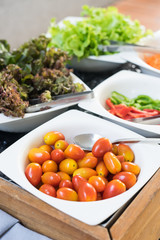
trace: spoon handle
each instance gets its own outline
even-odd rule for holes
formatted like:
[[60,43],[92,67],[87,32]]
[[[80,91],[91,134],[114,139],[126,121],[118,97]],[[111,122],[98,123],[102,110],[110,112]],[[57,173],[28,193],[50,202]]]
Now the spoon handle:
[[120,138],[122,139],[117,139],[114,141],[111,142],[114,143],[121,143],[119,142],[123,143],[121,142],[126,143],[131,143],[142,142],[155,143],[160,144],[160,138]]

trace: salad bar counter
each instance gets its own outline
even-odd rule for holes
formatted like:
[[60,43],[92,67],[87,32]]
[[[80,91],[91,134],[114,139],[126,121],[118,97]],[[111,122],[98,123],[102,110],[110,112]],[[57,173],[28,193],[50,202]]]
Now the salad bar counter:
[[[141,190],[140,190],[126,203],[115,213],[98,225],[92,226],[78,220],[60,211],[44,202],[26,191],[11,180],[1,172],[0,175],[0,208],[15,217],[19,219],[22,224],[26,227],[42,234],[52,239],[59,240],[83,239],[94,240],[102,239],[111,240],[129,240],[127,239],[138,240],[142,239],[149,240],[158,240],[160,236],[160,207],[159,203],[160,195],[160,188],[159,184],[160,180],[160,171],[159,169]],[[92,89],[94,88],[104,80],[120,70],[130,70],[136,72],[141,72],[139,68],[135,65],[130,63],[125,63],[118,69],[106,72],[96,73],[73,72],[86,84]],[[16,133],[0,131],[0,151],[2,152],[19,139],[27,134],[27,132]],[[79,106],[75,105],[68,108],[71,110],[74,109],[79,110]],[[96,210],[93,209],[96,215]]]

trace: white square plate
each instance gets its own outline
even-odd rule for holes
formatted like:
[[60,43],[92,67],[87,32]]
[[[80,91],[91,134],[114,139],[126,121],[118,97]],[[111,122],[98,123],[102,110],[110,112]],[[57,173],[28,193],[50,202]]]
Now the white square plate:
[[[26,132],[31,130],[43,123],[51,119],[61,113],[65,111],[67,107],[77,104],[78,102],[75,101],[75,102],[68,103],[61,105],[56,106],[53,108],[48,109],[44,111],[41,111],[33,113],[26,113],[24,117],[25,118],[11,117],[13,116],[8,117],[1,113],[0,114],[0,130],[10,132]],[[86,90],[90,90],[90,88],[81,80],[75,75],[72,72],[71,75],[74,83],[78,83],[77,82],[81,83],[85,86]]]
[[152,137],[160,135],[160,122],[160,118],[150,121],[150,124],[143,123],[137,123],[121,119],[113,115],[107,111],[107,106],[105,102],[107,98],[111,97],[112,91],[116,91],[130,98],[136,97],[142,94],[148,95],[154,99],[160,99],[159,88],[160,90],[160,79],[156,77],[152,76],[125,70],[123,70],[113,75],[101,83],[93,89],[96,98],[89,100],[84,101],[86,102],[79,103],[79,107],[92,112],[101,116],[107,119],[117,123],[141,134],[147,137],[148,136]]
[[83,112],[76,110],[70,110],[45,123],[27,134],[0,154],[0,170],[16,183],[26,190],[47,203],[61,211],[81,221],[90,225],[95,225],[100,223],[109,217],[129,200],[135,193],[141,189],[144,185],[152,176],[160,166],[159,156],[160,154],[160,148],[158,144],[150,144],[142,143],[130,144],[135,154],[135,162],[140,166],[141,170],[137,183],[132,188],[117,196],[109,199],[91,202],[77,202],[67,201],[51,197],[41,192],[31,185],[24,174],[25,168],[28,162],[27,158],[28,152],[31,148],[39,146],[43,143],[43,136],[48,132],[54,130],[62,132],[65,136],[68,142],[72,142],[73,137],[78,134],[85,133],[97,133],[110,139],[111,141],[117,138],[124,137],[135,137],[139,135],[131,131],[105,120]]

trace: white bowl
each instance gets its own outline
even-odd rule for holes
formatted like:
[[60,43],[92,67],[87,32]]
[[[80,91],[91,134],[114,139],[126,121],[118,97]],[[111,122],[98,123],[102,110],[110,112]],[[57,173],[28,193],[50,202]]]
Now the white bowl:
[[[95,72],[106,71],[115,69],[120,66],[126,62],[121,56],[121,53],[117,53],[117,54],[108,55],[98,56],[90,56],[79,61],[76,57],[72,59],[69,65],[71,67],[76,70],[80,71],[91,72]],[[57,24],[62,28],[63,27],[64,27],[63,21],[65,20],[69,21],[73,24],[75,24],[77,22],[82,20],[84,18],[80,17],[70,16],[65,18]]]
[[[160,70],[157,69],[151,66],[145,62],[143,58],[143,55],[144,54],[133,51],[129,51],[131,52],[125,52],[121,54],[121,57],[125,60],[135,64],[139,66],[141,69],[143,73],[155,76],[160,77]],[[152,46],[155,47],[160,47],[160,31],[158,31],[154,33],[153,37],[149,36],[141,41],[141,44],[146,45]]]
[[137,183],[131,188],[125,192],[119,195],[109,199],[91,202],[75,202],[58,199],[47,195],[41,192],[31,185],[25,176],[24,171],[27,164],[27,158],[28,152],[31,148],[40,146],[43,142],[43,137],[48,131],[55,130],[62,132],[65,136],[68,142],[72,142],[73,137],[78,134],[85,133],[97,133],[110,139],[111,141],[117,138],[124,137],[135,137],[139,135],[131,131],[105,120],[83,112],[76,110],[70,110],[45,123],[27,134],[0,154],[0,170],[16,183],[26,190],[47,203],[65,213],[81,221],[90,225],[95,225],[100,223],[105,220],[122,206],[138,192],[157,170],[160,165],[159,159],[160,151],[158,144],[150,144],[142,143],[130,144],[130,146],[133,150],[135,154],[135,162],[140,166],[141,170]]
[[83,103],[79,103],[79,107],[92,112],[112,121],[117,123],[122,126],[124,126],[145,136],[156,137],[160,135],[160,122],[160,118],[150,121],[150,124],[143,123],[135,123],[130,121],[124,120],[113,115],[107,111],[107,107],[105,103],[106,99],[112,96],[111,95],[112,91],[116,91],[130,98],[136,97],[142,94],[148,95],[154,99],[160,99],[159,91],[160,87],[160,79],[156,77],[152,76],[125,70],[123,70],[113,75],[104,81],[96,87],[93,90],[95,94],[95,98],[84,102]]
[[[77,104],[78,102],[74,101],[76,102],[73,102],[57,106],[53,108],[48,109],[48,110],[32,113],[26,113],[24,117],[25,118],[12,117],[8,117],[1,113],[0,116],[0,130],[10,132],[26,132],[31,130],[43,123],[49,120],[63,112],[67,109],[67,107]],[[79,83],[83,83],[87,91],[91,89],[81,80],[75,75],[71,73],[72,78],[74,83],[79,82]]]

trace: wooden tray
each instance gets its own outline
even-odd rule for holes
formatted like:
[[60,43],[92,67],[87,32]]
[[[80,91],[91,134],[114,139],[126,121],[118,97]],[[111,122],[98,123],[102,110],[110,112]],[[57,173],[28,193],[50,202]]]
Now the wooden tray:
[[82,239],[87,240],[149,240],[158,240],[160,237],[160,168],[152,178],[132,201],[129,205],[117,219],[117,217],[113,218],[112,223],[105,227],[102,225],[90,226],[75,219],[57,210],[34,196],[26,191],[10,182],[0,179],[0,208],[20,220],[23,225],[35,231],[45,235],[54,240],[78,240]]

